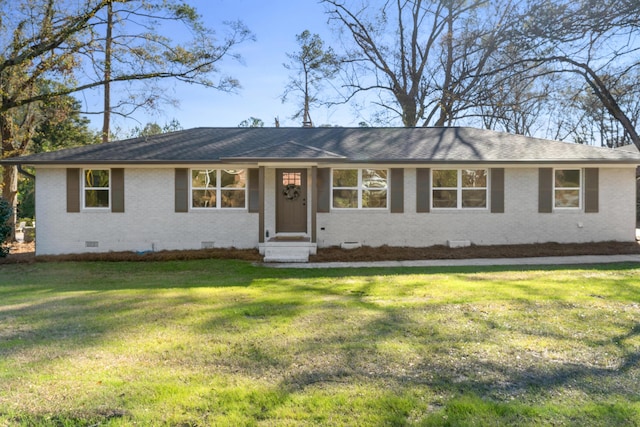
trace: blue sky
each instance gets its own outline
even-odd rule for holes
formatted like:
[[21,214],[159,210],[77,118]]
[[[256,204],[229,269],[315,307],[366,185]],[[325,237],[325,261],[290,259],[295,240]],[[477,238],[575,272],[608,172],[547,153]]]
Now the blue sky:
[[[281,126],[300,126],[300,121],[290,119],[295,110],[293,99],[284,104],[280,100],[290,72],[282,64],[289,61],[286,55],[299,49],[295,36],[306,29],[321,36],[328,46],[336,42],[329,28],[323,5],[315,0],[192,0],[187,2],[196,8],[208,26],[215,29],[222,35],[221,22],[240,19],[255,35],[257,41],[244,43],[237,50],[243,56],[244,64],[226,60],[220,67],[223,72],[239,79],[243,88],[236,94],[228,94],[194,85],[164,83],[169,94],[180,101],[179,107],[163,106],[163,111],[153,114],[137,113],[135,117],[140,122],[114,117],[112,125],[127,129],[153,122],[163,125],[175,117],[185,129],[200,126],[212,126],[235,127],[242,121],[252,116],[262,119],[266,126],[274,126],[274,117],[279,117]],[[323,109],[312,110],[312,119],[316,125],[326,124],[356,127],[359,120],[348,107],[329,110]],[[91,116],[92,127],[101,128],[101,115]]]

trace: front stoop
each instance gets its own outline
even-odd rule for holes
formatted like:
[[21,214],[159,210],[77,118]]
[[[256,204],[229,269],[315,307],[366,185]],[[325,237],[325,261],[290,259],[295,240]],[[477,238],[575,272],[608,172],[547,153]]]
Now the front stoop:
[[260,253],[264,256],[263,261],[267,263],[304,263],[308,262],[310,254],[315,254],[318,246],[307,239],[283,240],[274,238],[260,245]]

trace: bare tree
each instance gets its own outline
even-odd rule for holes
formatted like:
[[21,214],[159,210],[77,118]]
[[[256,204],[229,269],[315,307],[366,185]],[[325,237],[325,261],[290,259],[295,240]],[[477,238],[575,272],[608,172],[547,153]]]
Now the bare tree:
[[[562,105],[557,116],[558,121],[558,128],[563,130],[563,133],[578,143],[594,145],[605,147],[617,147],[633,143],[629,134],[615,117],[611,115],[605,106],[592,90],[585,90],[583,81],[570,82],[566,80],[566,88],[563,93]],[[620,107],[636,129],[640,121],[640,88],[637,83],[639,75],[615,76],[615,82],[611,82],[611,77],[604,75],[603,79]]]
[[[228,32],[222,41],[218,41],[213,31],[203,25],[195,9],[176,0],[157,2],[145,0],[96,0],[76,3],[60,2],[52,0],[24,0],[2,4],[0,19],[4,36],[0,38],[0,75],[22,65],[31,80],[43,75],[66,82],[65,88],[51,93],[32,93],[17,90],[10,96],[5,96],[0,107],[0,112],[58,95],[63,95],[103,86],[107,83],[141,81],[156,81],[167,78],[193,83],[220,90],[234,90],[240,83],[231,76],[221,75],[218,65],[225,58],[239,58],[233,50],[238,44],[253,38],[252,33],[240,22],[227,23]],[[185,43],[176,43],[160,32],[160,23],[177,22],[186,25],[193,38]],[[108,22],[107,9],[113,6],[114,32],[112,39],[111,76],[105,79],[105,65],[104,54],[106,34],[102,29]],[[115,32],[118,22],[124,27],[123,32]],[[145,100],[151,104],[159,95]],[[13,34],[14,43],[8,35]]]
[[289,76],[289,81],[282,96],[282,102],[286,102],[289,95],[297,92],[302,98],[301,107],[292,118],[296,119],[302,116],[303,127],[313,127],[309,108],[319,102],[317,95],[327,81],[334,77],[339,70],[339,59],[331,47],[326,48],[323,41],[318,34],[311,34],[307,29],[295,37],[301,49],[293,53],[287,53],[290,63],[283,64],[286,69],[295,72]]
[[[554,96],[558,78],[541,78],[544,74],[544,67],[531,67],[518,61],[523,52],[519,46],[509,43],[502,47],[499,54],[492,59],[493,63],[490,67],[491,72],[484,76],[483,82],[475,109],[479,120],[483,127],[517,134],[528,135],[539,134],[549,110],[554,106]],[[507,68],[503,68],[504,64],[514,64]]]
[[489,1],[483,0],[387,1],[377,8],[366,3],[348,2],[338,0],[324,0],[329,16],[353,42],[348,52],[348,64],[346,68],[344,101],[348,102],[366,92],[374,92],[380,97],[375,103],[401,119],[404,126],[447,125],[462,117],[479,102],[483,80],[489,74],[486,69],[500,45],[509,39],[510,25],[514,8],[509,0]]
[[523,18],[520,31],[513,35],[528,53],[528,57],[522,61],[532,66],[553,67],[554,73],[577,77],[584,83],[581,91],[592,95],[621,126],[626,138],[640,149],[640,139],[633,118],[633,111],[625,110],[619,89],[620,83],[632,76],[637,76],[640,68],[640,3],[635,0],[583,0],[577,1],[557,0],[552,2],[533,2]]
[[[80,2],[48,0],[18,0],[2,3],[0,10],[0,117],[1,158],[13,157],[24,153],[36,126],[37,117],[34,113],[37,103],[57,97],[120,82],[156,82],[162,79],[172,79],[193,83],[220,90],[232,90],[240,85],[233,77],[221,75],[217,66],[224,58],[237,57],[233,50],[235,46],[253,37],[246,27],[239,22],[230,23],[228,35],[218,43],[213,32],[202,24],[195,9],[177,0],[157,2],[149,0],[91,0]],[[114,106],[108,101],[105,110],[125,115],[142,106],[155,105],[160,95],[157,91],[143,90],[142,98],[129,94],[126,100]],[[159,23],[177,21],[188,26],[193,38],[185,43],[174,42],[159,31]],[[15,208],[17,185],[16,167],[5,167],[3,173],[3,195]],[[110,60],[104,61],[104,54],[106,33],[102,28],[108,21],[110,15],[114,18]],[[60,83],[47,89],[41,84],[45,79]],[[116,23],[124,23],[122,32],[115,32]],[[113,7],[112,14],[107,13]],[[131,109],[123,110],[128,105]]]

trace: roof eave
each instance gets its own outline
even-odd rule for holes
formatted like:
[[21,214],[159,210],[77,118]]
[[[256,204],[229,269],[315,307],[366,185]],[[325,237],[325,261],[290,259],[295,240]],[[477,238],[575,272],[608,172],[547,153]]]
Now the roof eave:
[[530,159],[521,160],[505,159],[462,160],[446,159],[366,159],[350,160],[345,160],[350,163],[403,164],[454,164],[458,165],[489,164],[518,165],[541,165],[564,164],[619,164],[636,165],[640,166],[640,159],[547,159],[540,160]]
[[436,164],[440,165],[453,164],[466,165],[485,164],[524,165],[583,164],[615,164],[640,166],[640,159],[526,159],[522,160],[506,159],[461,160],[451,159],[350,159],[345,157],[335,158],[291,158],[269,157],[225,157],[216,160],[206,159],[171,160],[124,160],[116,159],[94,160],[85,159],[71,160],[34,160],[15,158],[15,160],[10,158],[0,160],[0,165],[15,165],[34,166],[53,165],[57,166],[68,165],[72,166],[81,165],[155,165],[162,166],[204,164],[239,163],[324,163],[385,164]]

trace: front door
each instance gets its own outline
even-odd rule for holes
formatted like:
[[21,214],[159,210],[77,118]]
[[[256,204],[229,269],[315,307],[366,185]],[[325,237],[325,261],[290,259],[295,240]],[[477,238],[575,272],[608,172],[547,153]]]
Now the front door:
[[276,232],[281,233],[307,233],[307,173],[306,169],[276,169]]

